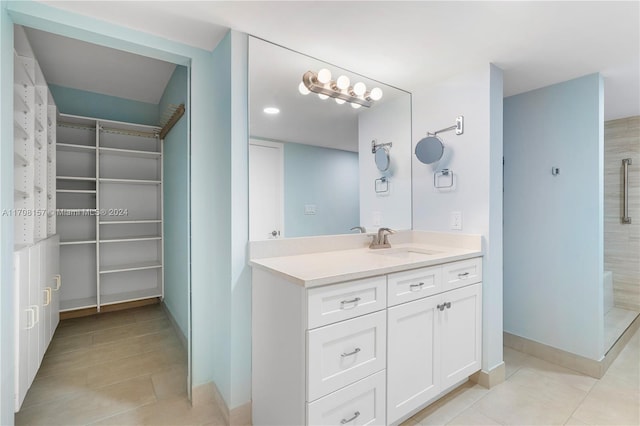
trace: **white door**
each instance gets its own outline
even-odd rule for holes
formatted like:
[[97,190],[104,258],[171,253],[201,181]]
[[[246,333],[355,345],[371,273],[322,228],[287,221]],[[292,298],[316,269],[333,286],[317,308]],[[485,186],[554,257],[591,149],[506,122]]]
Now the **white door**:
[[250,240],[261,240],[279,238],[284,236],[283,224],[284,220],[283,204],[284,200],[283,189],[283,145],[279,143],[251,140],[249,150],[249,230]]
[[387,424],[393,423],[431,399],[439,393],[441,389],[439,381],[439,337],[437,302],[437,296],[433,296],[396,306],[388,309],[387,396]]
[[438,311],[438,319],[441,329],[442,389],[447,388],[481,369],[481,334],[482,316],[481,283],[461,288],[440,295],[441,301],[446,305],[445,309]]

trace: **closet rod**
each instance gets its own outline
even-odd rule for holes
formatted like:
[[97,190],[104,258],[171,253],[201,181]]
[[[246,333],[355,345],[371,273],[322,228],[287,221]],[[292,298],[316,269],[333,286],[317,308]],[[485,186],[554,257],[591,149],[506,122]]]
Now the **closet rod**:
[[173,113],[167,123],[163,127],[159,135],[160,139],[164,139],[169,132],[175,125],[184,114],[185,110],[185,104],[180,104]]
[[151,132],[147,132],[130,130],[126,130],[104,127],[100,126],[100,130],[106,133],[119,134],[129,136],[141,137],[152,138],[157,138],[159,133]]

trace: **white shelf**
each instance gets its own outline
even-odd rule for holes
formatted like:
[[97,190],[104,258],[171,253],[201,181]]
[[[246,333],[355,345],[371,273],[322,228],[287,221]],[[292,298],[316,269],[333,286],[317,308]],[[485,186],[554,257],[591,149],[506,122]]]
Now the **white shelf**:
[[34,82],[33,78],[26,68],[25,61],[31,60],[18,55],[14,52],[14,82],[20,84],[29,86],[33,86]]
[[64,241],[60,241],[60,246],[74,245],[91,244],[95,244],[97,240],[93,239],[95,240],[74,240]]
[[29,195],[27,192],[15,189],[14,190],[14,199],[25,199],[29,197]]
[[128,179],[105,178],[99,178],[99,182],[102,183],[125,184],[139,184],[154,185],[158,185],[162,184],[160,180],[150,180]]
[[94,177],[83,177],[65,176],[57,176],[56,178],[59,180],[79,181],[96,181],[96,178]]
[[14,166],[26,167],[30,164],[29,163],[25,157],[24,157],[20,154],[14,151]]
[[58,150],[62,151],[75,152],[91,152],[91,151],[95,152],[96,148],[95,146],[87,146],[75,144],[61,143],[57,143],[56,145]]
[[99,243],[114,243],[131,242],[146,241],[159,240],[163,237],[156,235],[150,235],[146,236],[127,237],[117,238],[101,239]]
[[143,262],[131,264],[127,264],[111,266],[102,266],[100,269],[100,274],[123,272],[142,270],[151,269],[157,269],[162,268],[162,264],[158,261],[153,261],[151,262]]
[[101,295],[101,305],[107,305],[138,300],[141,300],[156,297],[162,297],[162,290],[159,288],[153,288],[149,289],[127,292],[105,295]]
[[25,113],[27,113],[31,111],[30,107],[28,105],[20,92],[19,88],[23,87],[19,85],[15,85],[14,88],[15,88],[14,93],[14,111]]
[[101,225],[112,225],[117,224],[115,225],[128,224],[141,224],[162,223],[162,220],[156,219],[143,219],[141,220],[125,220],[119,221],[121,220],[101,221],[98,223]]
[[60,312],[75,310],[77,309],[92,308],[97,306],[97,301],[96,297],[91,297],[89,298],[76,299],[64,300],[60,300]]
[[23,127],[21,123],[16,120],[14,120],[14,132],[15,132],[14,136],[17,136],[25,140],[29,138],[29,134],[25,128]]
[[39,117],[36,115],[34,120],[35,124],[35,128],[38,132],[42,132],[44,129],[44,127],[40,121]]
[[96,190],[79,190],[61,189],[56,189],[56,192],[59,193],[65,193],[84,194],[96,194]]
[[124,156],[140,158],[145,158],[156,159],[160,158],[161,154],[160,152],[122,149],[101,147],[100,149],[100,153],[103,154],[119,155]]

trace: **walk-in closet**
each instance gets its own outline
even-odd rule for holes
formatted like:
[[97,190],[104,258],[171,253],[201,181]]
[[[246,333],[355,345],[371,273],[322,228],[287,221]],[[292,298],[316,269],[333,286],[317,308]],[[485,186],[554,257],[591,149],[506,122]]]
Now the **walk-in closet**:
[[121,423],[140,418],[153,406],[178,407],[188,403],[189,391],[188,170],[188,68],[178,65],[78,39],[20,26],[14,26],[14,278],[16,315],[15,364],[15,424],[86,424],[102,421]]

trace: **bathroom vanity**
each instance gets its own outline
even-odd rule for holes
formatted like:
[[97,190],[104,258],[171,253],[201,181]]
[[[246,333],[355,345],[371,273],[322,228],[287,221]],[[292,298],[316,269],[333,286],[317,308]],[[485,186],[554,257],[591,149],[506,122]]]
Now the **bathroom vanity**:
[[370,250],[366,234],[267,241],[251,243],[252,288],[253,296],[252,397],[253,425],[374,425],[397,424],[424,407],[481,369],[482,293],[482,256],[480,236],[460,235],[408,231],[393,236],[391,249]]

